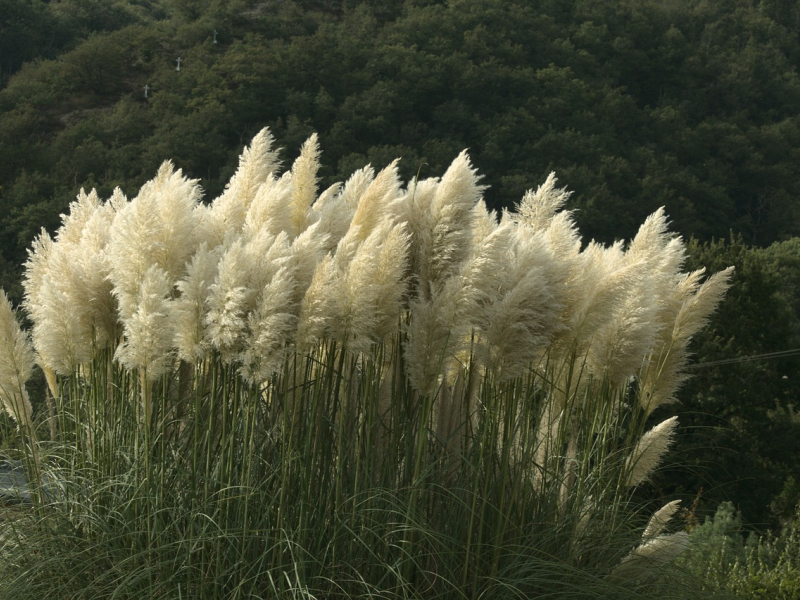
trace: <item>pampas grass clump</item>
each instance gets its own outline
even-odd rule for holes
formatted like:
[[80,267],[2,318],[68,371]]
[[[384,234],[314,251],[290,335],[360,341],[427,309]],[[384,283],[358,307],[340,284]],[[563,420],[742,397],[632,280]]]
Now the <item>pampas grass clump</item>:
[[[106,202],[82,191],[54,238],[42,231],[27,261],[24,307],[32,320],[33,354],[4,297],[0,303],[0,399],[20,431],[7,442],[7,453],[29,457],[50,483],[49,493],[36,496],[30,517],[3,525],[5,540],[16,526],[26,533],[3,547],[2,597],[295,598],[442,598],[623,597],[646,592],[665,595],[652,577],[686,546],[684,532],[665,532],[677,506],[673,501],[649,518],[632,496],[662,462],[678,423],[674,416],[647,430],[653,411],[671,402],[686,373],[687,345],[725,293],[730,269],[702,281],[702,273],[683,273],[684,244],[669,232],[663,210],[649,217],[630,245],[582,243],[554,176],[524,197],[516,212],[494,217],[481,201],[482,187],[466,153],[460,154],[442,177],[401,184],[395,162],[378,173],[368,166],[328,190],[317,190],[320,147],[313,135],[291,169],[280,176],[272,136],[264,129],[242,155],[238,170],[220,198],[203,205],[199,186],[167,161],[130,201],[118,189]],[[45,373],[53,401],[50,414],[32,415],[24,385],[35,361]]]

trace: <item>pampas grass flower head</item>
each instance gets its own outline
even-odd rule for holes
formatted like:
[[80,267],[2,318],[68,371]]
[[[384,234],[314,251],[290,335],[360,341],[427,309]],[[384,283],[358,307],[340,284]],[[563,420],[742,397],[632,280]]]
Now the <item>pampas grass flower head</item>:
[[32,345],[27,335],[21,330],[10,302],[4,291],[0,290],[0,399],[3,409],[19,424],[30,424],[32,410],[25,384],[31,376],[35,363],[35,357]]

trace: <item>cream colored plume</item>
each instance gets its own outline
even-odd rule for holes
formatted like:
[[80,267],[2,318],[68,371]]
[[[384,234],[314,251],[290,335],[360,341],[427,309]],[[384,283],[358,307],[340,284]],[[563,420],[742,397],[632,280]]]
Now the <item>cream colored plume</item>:
[[218,247],[210,251],[207,244],[203,243],[192,258],[187,268],[186,276],[175,285],[181,295],[170,304],[171,318],[175,328],[175,344],[179,358],[190,363],[204,359],[208,353],[209,347],[205,337],[206,317],[208,310],[207,300],[211,286],[215,281],[222,248]]
[[[51,370],[64,374],[70,374],[77,365],[91,357],[91,332],[86,323],[78,314],[83,307],[73,307],[73,303],[64,290],[64,283],[69,280],[63,274],[71,272],[72,262],[67,254],[67,244],[54,242],[43,229],[29,253],[23,284],[25,289],[25,306],[33,322],[32,336],[41,364]],[[57,273],[61,278],[53,279],[50,273]]]
[[25,277],[26,307],[34,323],[32,334],[43,366],[63,374],[71,373],[76,366],[91,359],[94,350],[114,341],[118,333],[116,306],[108,279],[109,269],[105,251],[119,191],[107,204],[101,204],[94,190],[88,196],[82,189],[77,201],[69,205],[73,213],[62,216],[63,223],[54,242],[44,230],[34,243],[27,263]]
[[280,165],[278,157],[279,151],[273,149],[274,139],[268,128],[263,128],[253,139],[249,147],[245,148],[240,156],[238,169],[227,185],[225,191],[212,204],[208,226],[210,238],[208,241],[212,247],[222,243],[227,232],[238,231],[243,225],[250,206],[261,186],[269,181]]
[[355,210],[359,203],[361,197],[374,180],[375,176],[374,168],[368,165],[356,171],[349,177],[342,190],[341,197],[351,209]]
[[124,320],[130,318],[139,305],[138,293],[146,272],[153,266],[158,266],[172,283],[184,274],[186,264],[202,240],[203,229],[199,212],[194,210],[201,194],[197,181],[184,178],[180,169],[175,171],[171,162],[167,161],[161,166],[155,179],[145,184],[135,198],[120,209],[113,222],[107,252],[111,271],[110,276],[119,305],[120,316]]
[[635,266],[626,263],[621,242],[607,247],[592,242],[581,253],[562,264],[566,278],[561,281],[564,288],[562,309],[560,317],[561,327],[551,349],[550,360],[565,360],[570,353],[582,358],[587,357],[592,341],[604,327],[608,325],[629,294],[637,276]]
[[689,357],[688,346],[691,339],[705,324],[722,299],[730,284],[730,279],[733,273],[733,266],[714,274],[701,284],[702,270],[680,276],[671,295],[667,297],[666,309],[662,312],[661,317],[664,321],[662,334],[646,368],[639,375],[641,391],[640,396],[642,405],[649,414],[659,406],[673,401],[675,394],[681,385],[688,377],[684,370]]
[[0,399],[3,408],[19,425],[31,426],[32,410],[25,384],[31,376],[35,362],[35,357],[32,345],[28,337],[21,329],[11,305],[4,291],[0,289]]
[[[293,245],[285,231],[273,236],[266,232],[260,232],[255,236],[245,241],[244,251],[246,266],[247,286],[256,293],[263,289],[279,269],[292,261],[294,257]],[[255,305],[248,307],[253,310]]]
[[75,309],[73,300],[51,276],[47,275],[42,282],[37,299],[37,315],[32,332],[32,337],[41,364],[63,375],[70,375],[79,365],[91,360],[93,352],[92,343],[92,333],[85,319],[81,318],[81,311]]
[[592,372],[597,376],[604,376],[613,389],[620,389],[643,367],[656,347],[663,328],[663,323],[659,317],[664,309],[664,298],[673,292],[684,256],[683,246],[679,238],[674,238],[668,231],[666,218],[662,208],[645,221],[620,263],[630,274],[625,292],[611,311],[610,319],[596,331],[591,341],[587,361]]
[[276,272],[271,281],[260,294],[260,300],[256,309],[248,316],[249,330],[240,358],[242,365],[241,370],[245,379],[251,383],[260,383],[267,379],[283,365],[284,350],[292,340],[297,326],[296,308],[294,295],[296,283],[289,267],[282,267]]
[[205,316],[205,343],[210,347],[219,350],[227,360],[231,361],[245,332],[247,315],[254,297],[254,292],[249,286],[249,271],[252,267],[242,239],[236,239],[224,251],[219,261],[216,278],[208,290],[208,312]]
[[473,325],[474,315],[468,314],[474,305],[467,300],[469,289],[461,277],[451,277],[428,298],[416,298],[410,302],[410,322],[407,328],[407,340],[405,346],[406,370],[412,385],[423,394],[430,394],[434,392],[453,356],[458,355],[463,349]]
[[223,250],[215,280],[208,290],[208,311],[205,317],[205,336],[207,344],[221,352],[224,360],[231,362],[242,349],[243,340],[247,332],[248,316],[256,308],[260,293],[279,269],[288,265],[294,258],[293,248],[285,231],[274,236],[263,229],[249,239],[242,237],[232,239],[229,246]]
[[303,351],[315,344],[328,333],[337,314],[337,298],[334,292],[339,287],[339,273],[331,255],[327,255],[316,266],[310,283],[302,300],[299,313],[299,322],[296,340],[297,347]]
[[382,170],[376,178],[371,168],[362,169],[351,176],[344,188],[341,198],[342,202],[354,207],[353,211],[345,210],[340,218],[349,217],[347,232],[337,242],[334,256],[337,267],[343,271],[352,260],[359,247],[382,221],[403,222],[395,218],[395,205],[402,197],[396,164],[397,160]]
[[540,185],[535,192],[531,189],[525,193],[522,200],[517,206],[515,218],[521,223],[538,231],[547,229],[558,211],[562,209],[572,193],[555,187],[557,180],[555,173],[551,172],[544,184]]
[[86,194],[84,188],[81,188],[76,200],[70,203],[68,214],[61,214],[62,224],[57,234],[56,239],[67,244],[79,244],[80,242],[83,230],[86,224],[99,207],[101,203],[96,191],[93,188],[90,193]]
[[358,247],[351,261],[336,279],[331,293],[337,298],[336,315],[331,324],[334,337],[341,339],[353,352],[365,352],[399,322],[402,296],[405,290],[403,279],[407,262],[409,238],[404,225],[395,225],[384,219]]
[[[479,202],[472,211],[471,219],[475,219],[476,227],[469,242],[467,258],[458,267],[458,271],[443,282],[420,289],[420,295],[410,303],[411,322],[408,327],[408,339],[406,345],[407,370],[414,386],[424,393],[429,393],[434,385],[453,365],[454,360],[464,363],[469,357],[473,327],[488,328],[487,308],[498,302],[503,286],[508,283],[507,267],[512,255],[509,251],[514,233],[510,223],[498,225],[480,214],[480,207],[486,207]],[[426,182],[421,182],[424,195]]]
[[352,218],[350,227],[359,241],[365,240],[385,217],[386,217],[391,203],[400,197],[400,181],[397,166],[398,160],[394,160],[390,165],[383,169],[358,198],[356,209]]
[[[487,280],[474,282],[475,287],[487,287],[499,291],[480,311],[481,348],[486,347],[485,363],[502,381],[522,374],[532,361],[543,354],[549,345],[553,335],[560,328],[559,317],[564,302],[562,285],[558,285],[560,275],[542,236],[527,228],[516,228],[504,256],[498,256],[490,268],[496,273],[503,274],[498,286]],[[503,231],[503,225],[497,231]]]
[[299,156],[292,166],[292,178],[293,186],[290,204],[291,229],[286,231],[291,237],[295,237],[304,231],[309,224],[309,215],[311,206],[316,197],[317,189],[317,174],[319,167],[319,160],[320,152],[317,134],[313,133],[303,145]]
[[678,422],[677,416],[673,416],[657,425],[643,435],[626,461],[626,469],[629,473],[627,484],[631,486],[637,486],[648,478],[658,466],[672,443]]
[[[282,232],[291,230],[292,225],[291,218],[292,176],[291,172],[287,172],[281,178],[270,178],[259,187],[251,203],[244,219],[243,234],[247,237],[253,237],[261,231],[265,231],[273,235],[277,235]],[[232,233],[239,230],[235,227],[230,227],[227,231]]]
[[469,255],[472,238],[473,209],[479,200],[484,187],[477,184],[478,178],[465,150],[456,158],[440,181],[428,180],[417,182],[409,190],[403,202],[404,208],[396,213],[407,218],[413,242],[413,271],[419,279],[418,290],[423,297],[429,297],[434,287],[443,285],[446,279],[457,272],[461,263]]
[[49,263],[54,247],[54,241],[46,230],[42,228],[40,234],[33,240],[32,247],[27,250],[28,258],[24,266],[23,287],[25,292],[24,303],[25,308],[35,321],[36,317],[35,313],[39,309],[38,296],[45,277],[49,270]]
[[[110,238],[110,232],[115,213],[114,204],[124,196],[117,190],[111,200],[98,207],[87,221],[83,229],[79,243],[69,250],[69,268],[61,271],[62,275],[61,280],[66,294],[75,304],[78,317],[86,321],[86,326],[90,329],[93,342],[98,349],[116,343],[120,330],[116,300],[113,295],[113,287],[109,279],[110,265],[106,252],[106,247]],[[59,240],[58,245],[64,243]]]
[[146,375],[146,381],[154,381],[167,371],[172,354],[172,345],[174,333],[174,325],[170,318],[171,312],[169,299],[172,289],[168,273],[156,265],[151,265],[144,274],[136,294],[137,304],[131,315],[123,319],[124,333],[124,341],[117,349],[115,358],[129,369],[137,369]]
[[[334,252],[341,239],[345,236],[349,229],[355,211],[348,203],[342,193],[330,192],[325,192],[312,207],[314,218],[315,235],[324,237],[326,241],[323,248],[325,254]],[[342,184],[335,184],[334,188],[340,188]]]
[[325,232],[325,226],[318,220],[291,242],[289,261],[293,266],[293,271],[296,284],[295,299],[298,308],[312,280],[316,267],[329,252],[330,248],[329,234]]
[[642,535],[643,540],[647,540],[655,537],[661,534],[669,521],[671,520],[679,508],[681,501],[675,500],[665,505],[653,514],[648,523]]

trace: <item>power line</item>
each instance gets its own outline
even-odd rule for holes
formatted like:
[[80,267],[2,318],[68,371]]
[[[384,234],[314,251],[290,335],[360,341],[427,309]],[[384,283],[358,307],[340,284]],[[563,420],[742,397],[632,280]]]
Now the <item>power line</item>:
[[693,369],[705,367],[747,362],[759,360],[766,360],[789,357],[800,355],[800,348],[748,356],[725,359],[696,364],[688,366],[687,369]]

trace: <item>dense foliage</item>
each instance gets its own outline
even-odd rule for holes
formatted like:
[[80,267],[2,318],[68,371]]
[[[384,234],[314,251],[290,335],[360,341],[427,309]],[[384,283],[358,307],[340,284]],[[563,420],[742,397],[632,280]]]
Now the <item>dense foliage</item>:
[[[490,187],[484,193],[490,208],[508,208],[553,169],[573,193],[568,203],[585,235],[604,241],[630,237],[645,216],[664,204],[675,231],[702,241],[689,249],[696,262],[714,270],[736,264],[732,295],[697,345],[699,363],[798,348],[799,301],[797,277],[800,182],[800,37],[800,6],[789,0],[626,0],[610,3],[594,0],[453,0],[449,1],[303,0],[264,2],[253,0],[63,0],[59,2],[0,0],[0,282],[16,305],[21,299],[20,268],[32,239],[43,225],[52,232],[81,187],[96,187],[104,198],[117,186],[133,195],[167,156],[200,180],[209,197],[216,196],[234,171],[239,150],[262,126],[269,125],[288,165],[312,130],[321,133],[322,146],[321,185],[343,181],[367,160],[380,169],[399,155],[401,177],[438,175],[464,147]],[[734,499],[748,521],[766,524],[790,513],[800,494],[798,419],[792,409],[800,384],[794,376],[797,357],[702,368],[682,396],[683,466],[692,465],[692,477],[672,473],[659,479],[665,492],[694,496],[701,488],[710,506],[723,499]]]
[[690,568],[705,580],[708,589],[725,588],[735,593],[737,597],[758,600],[794,600],[800,593],[800,554],[798,550],[800,538],[800,514],[783,526],[778,534],[772,534],[761,537],[744,531],[741,515],[734,509],[731,503],[727,502],[720,505],[716,513],[692,531],[689,550],[681,559]]

